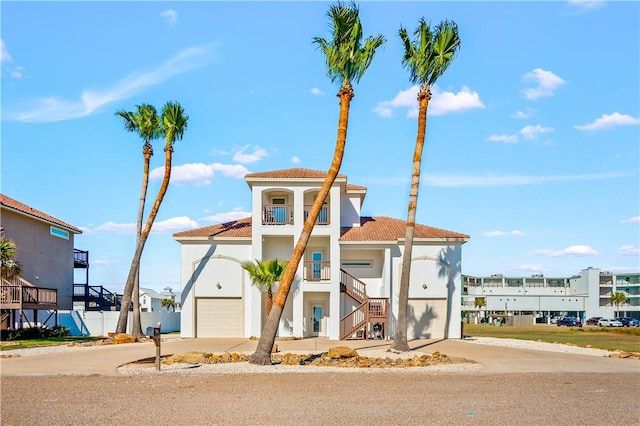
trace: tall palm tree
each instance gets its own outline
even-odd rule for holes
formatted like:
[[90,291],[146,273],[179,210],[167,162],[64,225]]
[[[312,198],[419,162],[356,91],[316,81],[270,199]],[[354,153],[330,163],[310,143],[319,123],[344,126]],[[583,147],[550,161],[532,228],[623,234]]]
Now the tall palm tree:
[[[612,305],[614,305],[615,306],[619,317],[619,311],[620,305],[626,303],[628,299],[625,293],[620,291],[616,291],[616,292],[611,294],[610,298]],[[614,316],[616,316],[615,311],[614,312]]]
[[407,340],[407,316],[409,285],[415,224],[422,155],[426,131],[428,103],[431,97],[431,87],[451,64],[460,46],[460,41],[457,25],[452,21],[444,20],[432,31],[429,24],[421,17],[419,25],[414,34],[414,40],[410,39],[406,29],[401,26],[399,34],[404,46],[403,65],[409,70],[411,83],[421,84],[417,97],[419,105],[417,138],[413,158],[413,165],[403,258],[399,291],[399,304],[395,334],[391,348],[400,351],[409,351]]
[[340,100],[340,109],[336,145],[332,162],[324,181],[304,223],[302,231],[294,249],[283,277],[274,299],[274,303],[263,330],[256,350],[250,357],[249,363],[264,365],[271,365],[270,353],[274,343],[280,318],[297,269],[302,258],[315,223],[325,200],[339,172],[344,154],[347,132],[350,103],[354,95],[352,81],[358,82],[372,61],[376,50],[386,41],[382,35],[367,38],[362,45],[362,28],[358,8],[354,2],[348,4],[338,1],[331,6],[327,14],[330,19],[333,38],[330,42],[322,38],[314,38],[313,42],[319,46],[325,56],[328,77],[333,82],[340,79],[341,85],[337,95]]
[[[474,299],[474,307],[479,308],[482,312],[482,308],[487,306],[485,305],[487,305],[485,297],[478,297]],[[483,317],[484,319],[484,314]]]
[[[123,110],[118,110],[115,114],[123,119],[124,126],[126,130],[137,134],[144,142],[142,151],[144,159],[143,170],[143,179],[137,221],[137,229],[136,238],[139,238],[142,228],[149,177],[149,170],[150,160],[153,154],[153,150],[151,142],[161,136],[160,118],[155,107],[149,104],[144,103],[137,106],[137,112]],[[137,271],[132,291],[125,291],[123,295],[123,300],[127,299],[127,307],[133,302],[133,322],[132,327],[134,335],[142,335],[139,300],[139,271]]]
[[[132,293],[135,280],[140,264],[141,255],[163,199],[167,191],[171,173],[173,146],[176,141],[182,140],[185,131],[186,131],[189,118],[184,109],[178,102],[170,101],[164,105],[161,115],[161,127],[165,140],[165,166],[163,179],[158,194],[148,217],[145,225],[138,237],[136,248],[125,287],[124,294]],[[116,329],[116,333],[125,333],[126,331],[128,312],[131,304],[131,300],[126,301],[123,297],[121,309]]]
[[0,274],[2,278],[11,279],[20,276],[22,271],[22,267],[20,263],[15,260],[16,251],[16,246],[13,241],[2,236],[0,239]]
[[252,284],[256,287],[265,289],[267,293],[267,302],[266,311],[267,317],[270,313],[273,305],[273,289],[276,283],[281,281],[288,263],[287,261],[280,261],[277,259],[263,261],[257,260],[255,262],[247,261],[242,263],[242,267],[248,272],[252,280]]

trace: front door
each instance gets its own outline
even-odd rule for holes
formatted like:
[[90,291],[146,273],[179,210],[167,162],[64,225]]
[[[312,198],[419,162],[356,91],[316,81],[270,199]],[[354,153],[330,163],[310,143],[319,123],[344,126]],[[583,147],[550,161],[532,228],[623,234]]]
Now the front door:
[[324,303],[318,302],[313,302],[309,304],[310,324],[310,336],[326,336],[326,316],[325,312],[326,308]]

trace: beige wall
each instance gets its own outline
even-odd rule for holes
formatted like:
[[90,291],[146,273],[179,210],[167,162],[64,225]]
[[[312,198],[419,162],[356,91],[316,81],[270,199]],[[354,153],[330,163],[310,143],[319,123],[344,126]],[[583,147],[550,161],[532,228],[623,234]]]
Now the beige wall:
[[[73,281],[73,262],[74,234],[68,230],[69,236],[68,240],[50,234],[51,224],[2,208],[0,218],[5,237],[14,241],[16,245],[16,259],[22,264],[23,270],[22,277],[38,287],[57,289],[58,305],[60,309],[72,309]],[[59,229],[65,228],[55,226]]]

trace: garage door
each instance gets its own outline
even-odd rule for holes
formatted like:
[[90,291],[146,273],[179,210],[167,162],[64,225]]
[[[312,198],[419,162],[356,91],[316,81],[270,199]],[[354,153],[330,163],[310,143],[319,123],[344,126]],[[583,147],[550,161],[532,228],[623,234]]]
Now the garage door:
[[196,305],[196,337],[202,338],[209,337],[243,337],[243,303],[241,298],[198,298]]
[[444,338],[445,334],[447,307],[447,303],[446,299],[409,299],[408,303],[407,320],[407,335],[408,339],[421,338]]

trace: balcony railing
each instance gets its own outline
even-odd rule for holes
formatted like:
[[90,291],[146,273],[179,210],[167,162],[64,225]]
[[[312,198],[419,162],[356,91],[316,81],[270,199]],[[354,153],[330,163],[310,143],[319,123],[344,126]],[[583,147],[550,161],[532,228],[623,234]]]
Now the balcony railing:
[[28,285],[16,285],[4,280],[0,288],[0,305],[4,309],[38,309],[42,310],[51,309],[57,309],[57,289],[40,288]]
[[323,281],[330,280],[330,261],[304,261],[304,279],[307,281]]
[[263,204],[262,213],[262,225],[278,225],[293,224],[293,206],[285,204]]
[[[330,224],[329,205],[326,204],[322,206],[317,219],[315,223],[317,225],[326,225]],[[311,209],[312,205],[304,205],[304,218],[306,222],[308,216]]]

